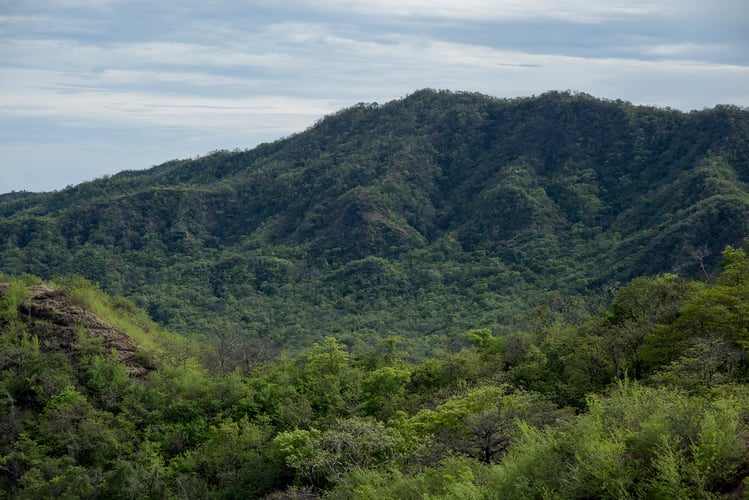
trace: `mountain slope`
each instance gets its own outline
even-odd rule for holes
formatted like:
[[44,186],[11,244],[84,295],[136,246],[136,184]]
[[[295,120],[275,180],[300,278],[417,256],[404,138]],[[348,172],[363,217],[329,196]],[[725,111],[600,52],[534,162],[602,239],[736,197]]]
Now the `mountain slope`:
[[[81,359],[97,355],[109,357],[114,362],[122,365],[123,371],[132,378],[143,378],[155,368],[152,364],[153,346],[145,348],[124,331],[92,311],[89,306],[90,301],[78,292],[65,291],[40,283],[27,284],[18,279],[12,282],[0,282],[0,330],[8,337],[2,340],[30,342],[29,346],[38,352],[61,356],[73,365],[82,363]],[[3,360],[4,367],[14,366],[10,355]],[[31,360],[20,357],[20,364]],[[114,315],[114,306],[108,313]]]
[[598,287],[639,275],[673,271],[691,276],[713,268],[724,245],[738,245],[749,232],[749,112],[728,105],[689,114],[564,93],[550,93],[534,98],[503,100],[476,94],[423,91],[384,105],[360,105],[329,116],[303,133],[247,151],[219,152],[192,160],[173,161],[146,171],[127,172],[53,193],[0,196],[0,272],[29,272],[46,277],[75,272],[101,284],[106,291],[130,296],[160,322],[185,333],[215,334],[226,329],[271,338],[287,346],[306,344],[330,332],[349,344],[369,345],[390,333],[406,335],[415,353],[450,348],[454,334],[479,325],[502,331],[529,326],[524,319],[534,307],[551,306],[552,315],[576,316],[595,300]]

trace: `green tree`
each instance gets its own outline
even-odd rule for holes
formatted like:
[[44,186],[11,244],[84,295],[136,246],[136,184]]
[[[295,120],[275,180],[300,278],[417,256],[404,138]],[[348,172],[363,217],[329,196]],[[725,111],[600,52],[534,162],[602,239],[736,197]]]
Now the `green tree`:
[[95,409],[86,398],[72,387],[68,386],[59,394],[51,398],[43,410],[39,424],[40,435],[50,447],[53,453],[66,455],[82,465],[100,467],[126,449],[120,433],[120,425],[110,414]]
[[452,451],[461,453],[486,463],[498,462],[520,433],[518,422],[523,421],[541,426],[553,423],[559,415],[554,406],[535,393],[515,391],[506,386],[483,386],[472,390],[464,395],[453,398],[438,406],[433,410],[426,409],[399,423],[405,435],[431,439],[444,448],[446,453]]
[[687,282],[672,274],[666,274],[651,278],[641,277],[633,280],[618,291],[609,309],[609,314],[603,326],[603,334],[606,341],[606,348],[610,353],[616,375],[626,374],[637,379],[644,376],[645,363],[649,363],[651,371],[655,365],[669,361],[668,357],[648,356],[641,347],[649,335],[653,337],[659,335],[664,325],[670,324],[679,317],[682,307],[699,288],[700,284]]
[[322,344],[315,343],[307,354],[301,356],[295,360],[294,365],[297,372],[297,384],[309,402],[316,418],[324,420],[348,416],[353,412],[359,399],[360,379],[360,372],[351,365],[349,355],[344,345],[339,343],[334,337],[328,336]]
[[274,445],[290,466],[312,485],[323,486],[334,484],[344,484],[349,480],[348,476],[352,471],[382,468],[394,465],[399,456],[398,451],[402,446],[402,438],[397,432],[384,426],[381,422],[371,419],[354,417],[337,420],[327,431],[301,430],[279,434],[274,440]]
[[271,429],[250,422],[246,417],[238,421],[224,420],[209,428],[208,439],[199,447],[172,460],[168,473],[176,483],[190,483],[205,484],[213,492],[224,498],[249,497],[259,497],[273,488],[278,483],[282,470],[267,454],[267,449],[271,439]]
[[367,372],[362,381],[361,388],[362,409],[365,413],[381,420],[386,420],[398,410],[407,406],[406,390],[410,377],[410,370],[386,366]]

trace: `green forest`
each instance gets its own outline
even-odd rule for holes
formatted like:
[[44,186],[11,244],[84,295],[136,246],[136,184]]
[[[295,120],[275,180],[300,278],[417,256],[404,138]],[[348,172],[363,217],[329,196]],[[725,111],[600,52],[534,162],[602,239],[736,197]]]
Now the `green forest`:
[[[580,323],[540,322],[532,329],[499,337],[487,328],[465,331],[466,348],[413,363],[402,349],[402,337],[387,337],[368,353],[353,353],[331,335],[293,357],[256,343],[209,346],[165,330],[125,298],[112,298],[81,277],[44,285],[34,276],[5,277],[0,304],[2,343],[0,366],[0,488],[8,498],[437,498],[741,498],[749,485],[749,316],[749,257],[745,248],[725,248],[721,272],[712,281],[685,280],[672,274],[637,278],[617,290],[610,305]],[[111,330],[119,331],[139,346],[132,352]]]
[[687,113],[598,99],[582,94],[554,92],[531,98],[499,99],[477,94],[424,90],[387,104],[362,104],[327,117],[300,134],[246,151],[220,151],[195,159],[177,160],[143,171],[130,171],[49,193],[10,193],[0,196],[0,272],[16,275],[29,273],[47,280],[70,274],[86,277],[110,294],[126,296],[171,330],[196,338],[228,331],[269,340],[278,347],[303,349],[331,334],[352,350],[362,350],[392,335],[402,335],[407,350],[417,358],[451,351],[469,328],[489,328],[500,336],[527,327],[537,307],[576,321],[608,302],[611,289],[634,278],[667,272],[699,280],[714,272],[726,245],[738,247],[749,233],[749,111],[731,105]]
[[247,150],[223,151],[102,178],[49,193],[10,192],[0,197],[0,498],[163,498],[364,499],[749,498],[749,110],[727,105],[686,113],[560,91],[516,99],[426,89],[387,104],[361,104],[326,117],[304,132]]

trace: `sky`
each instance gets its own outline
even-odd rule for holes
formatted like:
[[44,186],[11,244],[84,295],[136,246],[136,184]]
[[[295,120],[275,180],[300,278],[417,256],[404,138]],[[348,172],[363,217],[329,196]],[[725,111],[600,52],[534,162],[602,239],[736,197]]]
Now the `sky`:
[[531,96],[551,90],[572,90],[607,98],[690,111],[727,103],[749,108],[749,3],[745,0],[465,0],[199,0],[0,0],[0,192],[56,190],[121,171],[147,168],[177,158],[191,158],[221,149],[248,149],[304,130],[326,115],[358,103],[389,102],[424,88],[479,92],[496,97]]

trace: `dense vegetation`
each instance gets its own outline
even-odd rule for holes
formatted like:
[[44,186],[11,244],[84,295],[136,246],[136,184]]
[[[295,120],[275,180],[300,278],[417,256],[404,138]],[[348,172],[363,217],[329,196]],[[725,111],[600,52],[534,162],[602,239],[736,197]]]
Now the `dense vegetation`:
[[170,162],[145,171],[126,172],[52,193],[10,193],[0,197],[0,271],[15,275],[30,273],[48,279],[71,274],[84,276],[109,293],[128,297],[159,323],[194,338],[253,337],[256,342],[303,349],[329,335],[359,353],[394,335],[402,336],[402,347],[416,359],[455,351],[465,344],[464,331],[481,326],[500,335],[534,328],[535,322],[578,321],[611,300],[610,289],[637,276],[667,273],[710,279],[725,245],[739,246],[749,231],[749,111],[727,106],[689,113],[638,106],[567,93],[551,93],[532,98],[501,100],[480,95],[426,90],[384,105],[360,105],[328,117],[303,133],[247,151],[219,152],[197,159]]
[[[31,276],[0,278],[0,330],[0,497],[17,498],[348,498],[738,498],[747,490],[749,473],[749,258],[746,249],[727,247],[722,255],[722,272],[711,281],[686,280],[670,274],[638,278],[617,290],[610,306],[582,322],[538,321],[532,329],[498,337],[486,328],[466,331],[467,348],[414,363],[403,350],[400,337],[388,337],[375,352],[355,354],[330,335],[295,357],[269,356],[261,344],[208,347],[165,331],[126,299],[109,297],[82,278],[67,278],[47,287]],[[115,342],[116,330],[138,343],[137,353],[122,357],[123,341]]]
[[10,193],[0,196],[0,498],[454,498],[742,498],[749,488],[749,255],[749,111],[727,105],[688,114],[562,92],[514,100],[427,90],[384,105],[360,105],[328,117],[303,133],[247,151],[222,152],[117,175],[50,193]]

